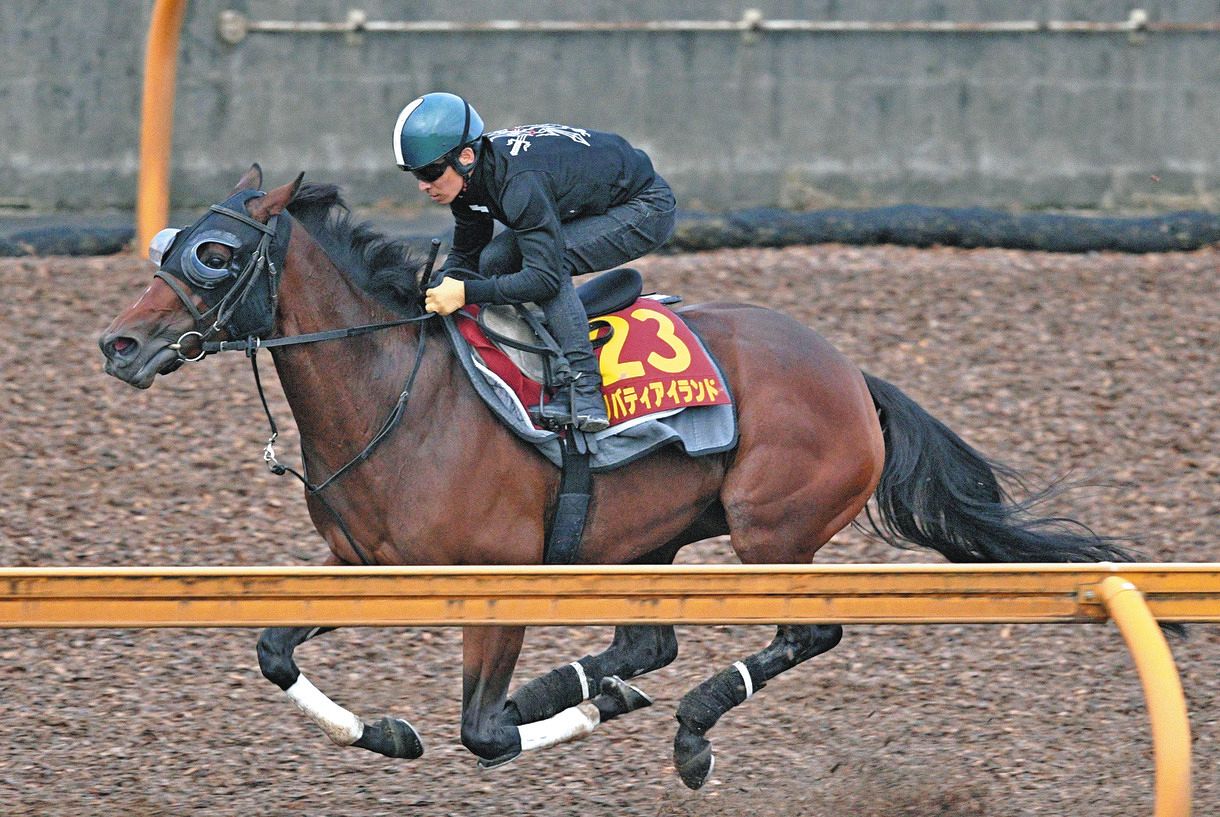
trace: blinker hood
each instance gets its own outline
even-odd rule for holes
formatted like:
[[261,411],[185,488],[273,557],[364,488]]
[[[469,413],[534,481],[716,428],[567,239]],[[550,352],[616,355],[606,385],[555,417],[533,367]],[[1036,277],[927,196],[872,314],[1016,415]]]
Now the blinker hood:
[[[171,276],[190,290],[211,311],[223,302],[239,279],[251,264],[253,255],[264,235],[263,231],[239,218],[247,214],[246,203],[265,194],[258,190],[242,190],[232,195],[220,205],[211,209],[188,228],[161,230],[150,243],[149,258],[159,265],[157,277]],[[277,287],[273,287],[268,273],[252,281],[229,319],[222,327],[231,337],[265,336],[274,329],[274,298]],[[268,248],[271,262],[277,270],[282,269],[291,230],[289,218],[277,218],[275,233]],[[228,264],[223,267],[208,266],[199,251],[210,242],[223,245],[232,251]],[[238,216],[226,214],[225,210],[231,211]]]

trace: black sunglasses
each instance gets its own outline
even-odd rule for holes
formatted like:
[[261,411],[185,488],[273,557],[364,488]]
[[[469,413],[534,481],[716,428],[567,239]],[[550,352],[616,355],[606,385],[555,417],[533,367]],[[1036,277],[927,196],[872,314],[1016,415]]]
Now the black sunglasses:
[[417,179],[424,182],[433,182],[440,178],[444,173],[448,166],[447,160],[443,159],[424,166],[410,170],[413,176]]

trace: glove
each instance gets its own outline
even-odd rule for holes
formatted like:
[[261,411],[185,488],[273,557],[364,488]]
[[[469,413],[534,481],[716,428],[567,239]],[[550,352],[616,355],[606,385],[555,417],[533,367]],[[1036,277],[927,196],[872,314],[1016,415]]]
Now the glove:
[[436,313],[442,316],[448,315],[466,305],[464,282],[450,277],[446,277],[436,286],[425,291],[425,311],[432,313]]

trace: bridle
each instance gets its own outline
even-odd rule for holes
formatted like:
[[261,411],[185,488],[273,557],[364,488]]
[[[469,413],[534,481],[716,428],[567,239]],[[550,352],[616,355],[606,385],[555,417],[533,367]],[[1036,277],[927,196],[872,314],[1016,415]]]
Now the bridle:
[[[197,362],[213,350],[209,339],[223,332],[240,337],[260,339],[274,329],[280,276],[291,228],[287,218],[281,226],[279,214],[273,215],[265,224],[250,217],[245,211],[248,200],[264,195],[260,190],[238,191],[222,204],[214,205],[191,227],[178,231],[158,261],[159,266],[154,276],[167,284],[194,319],[195,325],[170,346],[178,354],[178,364]],[[197,256],[198,251],[209,243],[209,237],[230,247],[232,254],[229,265],[221,269],[203,268]],[[185,350],[192,337],[199,346],[199,354],[189,355]],[[264,293],[260,304],[251,302],[251,294],[257,289]],[[247,258],[240,268],[236,266],[243,254]],[[217,229],[222,225],[233,228],[234,232]],[[197,305],[197,299],[205,304],[202,312]],[[253,242],[253,250],[245,250]]]
[[[321,492],[370,457],[374,450],[395,428],[403,416],[423,359],[427,334],[420,331],[413,365],[392,411],[378,431],[362,451],[320,483],[312,483],[304,474],[278,461],[274,446],[280,434],[262,386],[256,356],[259,349],[303,344],[352,337],[394,327],[427,321],[438,316],[430,313],[389,321],[291,336],[266,338],[275,329],[280,279],[291,229],[291,220],[274,214],[265,225],[247,215],[245,204],[250,200],[264,195],[260,190],[238,191],[223,203],[214,206],[192,226],[178,231],[166,248],[154,276],[168,285],[194,319],[196,325],[169,346],[179,355],[174,367],[199,361],[211,353],[242,350],[250,360],[255,383],[271,432],[263,452],[263,461],[274,475],[293,474],[312,496],[316,496],[333,516],[355,554],[365,566],[376,564],[356,542],[343,519]],[[239,247],[234,247],[228,271],[217,270],[214,282],[191,272],[195,259],[182,260],[185,248],[196,251],[208,242],[191,240],[197,233],[206,238],[218,218],[237,221]],[[424,269],[421,288],[432,285],[432,270],[441,243],[434,239]],[[200,348],[197,356],[184,354],[184,345],[193,337]],[[222,332],[244,340],[210,340]],[[264,293],[258,304],[249,303],[256,290]],[[251,243],[245,263],[238,269],[236,264]],[[196,297],[205,303],[203,312],[196,306]]]

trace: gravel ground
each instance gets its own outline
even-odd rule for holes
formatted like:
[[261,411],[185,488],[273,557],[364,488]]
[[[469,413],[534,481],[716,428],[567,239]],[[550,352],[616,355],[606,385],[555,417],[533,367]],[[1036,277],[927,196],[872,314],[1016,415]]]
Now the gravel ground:
[[[1141,689],[1119,634],[1110,625],[862,626],[849,629],[841,647],[775,680],[711,731],[719,763],[701,792],[686,791],[669,767],[675,705],[687,688],[770,640],[762,627],[679,628],[681,652],[675,664],[641,681],[657,705],[605,727],[584,741],[529,755],[495,771],[480,771],[458,740],[460,632],[452,628],[338,631],[301,648],[300,662],[318,686],[366,717],[400,714],[418,726],[429,749],[422,760],[407,763],[331,746],[257,670],[254,630],[6,631],[0,638],[0,813],[7,815],[581,815],[741,815],[894,817],[1089,813],[1093,817],[1149,814],[1153,803],[1151,742]],[[728,299],[769,303],[821,330],[867,370],[894,381],[978,447],[1045,480],[1065,475],[1097,486],[1071,492],[1050,509],[1083,519],[1103,533],[1140,539],[1149,558],[1172,561],[1218,561],[1220,498],[1218,251],[1142,256],[824,246],[672,256],[640,262],[650,285],[697,300]],[[220,356],[138,392],[102,374],[95,336],[150,280],[148,263],[120,255],[103,259],[0,259],[0,418],[0,565],[312,565],[325,556],[294,483],[269,476],[259,460],[266,430],[244,359]],[[1193,723],[1195,814],[1220,815],[1220,625],[1200,625],[1174,647]],[[607,644],[609,628],[533,630],[518,670],[521,681]],[[819,554],[825,562],[923,561],[940,557],[892,549],[848,531]],[[688,548],[685,561],[727,561],[724,541]],[[269,367],[265,367],[282,424],[288,417]]]

